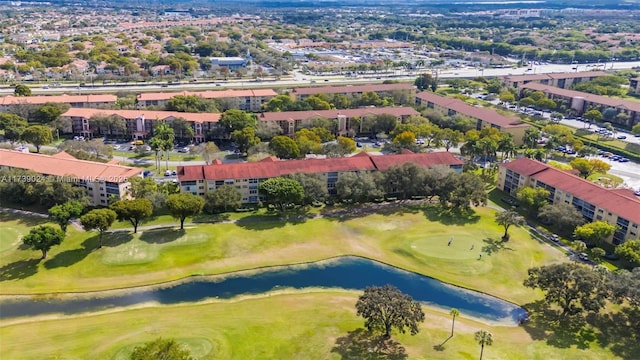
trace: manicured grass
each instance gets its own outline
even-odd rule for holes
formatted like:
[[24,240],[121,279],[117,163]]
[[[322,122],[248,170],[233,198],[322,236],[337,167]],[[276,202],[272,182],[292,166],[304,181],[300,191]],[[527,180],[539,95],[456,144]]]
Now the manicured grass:
[[[3,358],[12,359],[127,359],[130,352],[135,346],[159,337],[174,338],[190,348],[197,359],[402,359],[406,358],[380,355],[366,335],[360,330],[363,326],[363,319],[357,317],[354,305],[359,293],[350,291],[310,289],[306,291],[284,291],[268,295],[187,305],[152,307],[100,314],[34,321],[18,324],[0,326],[0,340]],[[474,332],[483,329],[492,332],[494,343],[484,349],[484,359],[530,360],[563,359],[621,359],[613,354],[598,347],[594,340],[584,343],[549,346],[553,340],[563,340],[552,335],[547,339],[538,339],[533,332],[522,327],[490,326],[465,317],[464,313],[456,319],[455,334],[450,340],[451,318],[446,311],[423,307],[427,319],[416,336],[394,333],[392,339],[396,342],[388,351],[393,354],[405,354],[411,359],[478,359],[480,348],[474,339]]]
[[[125,157],[131,159],[135,159],[155,161],[155,154],[151,153],[144,155],[133,152],[119,151],[113,151],[113,156],[117,158],[118,157]],[[198,155],[191,154],[185,153],[170,153],[169,161],[203,161],[202,156]],[[161,160],[164,161],[164,156]]]
[[[505,244],[499,240],[504,230],[493,222],[494,209],[480,208],[472,215],[440,213],[438,206],[389,209],[384,213],[349,219],[326,218],[285,222],[250,214],[233,223],[188,225],[183,232],[174,227],[144,231],[134,234],[126,230],[104,235],[104,248],[97,250],[98,236],[95,232],[88,233],[69,227],[66,241],[51,250],[47,260],[36,261],[39,253],[29,250],[5,251],[0,262],[0,275],[3,279],[2,292],[6,294],[86,291],[128,287],[173,280],[196,274],[216,274],[260,267],[314,261],[342,255],[357,255],[374,259],[449,282],[489,293],[519,303],[529,302],[534,292],[521,286],[528,268],[562,260],[562,256],[551,247],[531,238],[523,228],[510,229],[512,240]],[[445,242],[454,235],[454,243],[449,248]],[[482,259],[478,259],[480,250],[484,251]]]
[[586,178],[590,181],[600,184],[607,185],[611,185],[612,187],[616,187],[624,182],[623,179],[617,176],[611,174],[595,173]]
[[7,252],[15,251],[22,243],[21,238],[29,232],[30,228],[39,225],[46,223],[47,219],[43,218],[27,217],[20,218],[14,215],[0,212],[0,254]]

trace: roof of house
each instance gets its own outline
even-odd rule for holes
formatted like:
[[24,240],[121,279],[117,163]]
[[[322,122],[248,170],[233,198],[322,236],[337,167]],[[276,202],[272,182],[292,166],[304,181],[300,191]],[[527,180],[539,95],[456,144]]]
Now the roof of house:
[[103,179],[106,181],[119,183],[127,181],[131,177],[140,175],[143,171],[143,169],[118,165],[81,160],[64,156],[51,156],[42,154],[26,153],[10,150],[0,149],[0,166],[5,166],[15,168],[32,170],[38,173],[53,176],[71,176],[76,177],[81,180],[94,181],[97,179]]
[[431,92],[426,91],[416,95],[416,97],[445,108],[453,110],[457,113],[470,117],[475,118],[494,125],[504,128],[529,127],[530,125],[522,122],[518,117],[509,117],[502,115],[491,109],[480,107],[470,105],[459,99],[441,96]]
[[292,92],[299,95],[309,95],[325,93],[352,93],[373,92],[397,90],[411,90],[415,87],[409,83],[393,83],[391,84],[376,84],[337,86],[306,87],[293,89]]
[[505,76],[504,79],[511,82],[534,81],[553,79],[566,79],[581,78],[598,77],[611,75],[606,72],[602,71],[589,71],[587,72],[572,72],[558,73],[536,74],[512,75]]
[[582,98],[586,101],[594,103],[601,104],[606,106],[626,109],[631,111],[640,112],[640,102],[629,100],[620,99],[597,95],[579,91],[569,90],[537,83],[528,83],[520,86],[520,89],[527,89],[537,91],[541,91],[545,93],[571,98]]
[[0,97],[0,105],[9,106],[7,105],[30,104],[37,104],[35,105],[50,103],[115,103],[117,100],[117,96],[113,95],[70,95],[65,94],[61,95],[39,96],[32,96],[18,97],[11,95]]
[[522,175],[529,176],[546,184],[561,190],[608,211],[640,225],[640,201],[630,196],[622,194],[619,190],[611,190],[561,170],[529,158],[520,158],[510,162],[499,165]]
[[230,89],[226,90],[212,91],[191,92],[187,91],[177,92],[142,93],[137,96],[137,101],[148,101],[167,100],[179,95],[186,96],[197,96],[206,99],[232,98],[237,97],[257,97],[276,96],[277,94],[273,89],[244,89],[240,90]]
[[305,173],[316,173],[362,171],[383,170],[395,165],[399,165],[408,162],[413,162],[425,167],[461,165],[464,163],[448,152],[440,153],[417,153],[390,155],[371,155],[367,153],[361,153],[353,157],[317,159],[291,160],[279,160],[272,158],[268,158],[259,162],[226,164],[196,165],[178,167],[178,177],[180,181],[245,179],[254,178],[271,178],[300,172]]
[[389,114],[397,117],[404,116],[417,115],[420,113],[410,107],[386,107],[382,108],[368,108],[346,109],[317,110],[303,111],[268,112],[258,115],[259,120],[266,121],[297,120],[303,120],[315,117],[321,117],[330,119],[334,119],[341,115],[342,115],[348,118],[359,117],[364,117],[368,115],[372,115]]
[[187,121],[200,123],[207,122],[218,122],[222,115],[218,113],[192,113],[169,111],[135,110],[114,110],[104,109],[82,108],[71,108],[60,116],[67,117],[72,117],[89,118],[100,115],[105,116],[116,115],[126,119],[132,119],[141,118],[154,120],[155,119],[161,120],[171,118],[181,118]]

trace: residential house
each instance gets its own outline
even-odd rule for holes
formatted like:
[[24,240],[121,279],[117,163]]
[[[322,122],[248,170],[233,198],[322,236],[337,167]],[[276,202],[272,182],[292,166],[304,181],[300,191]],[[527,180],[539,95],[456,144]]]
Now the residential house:
[[511,195],[515,196],[518,189],[526,186],[543,188],[551,192],[548,201],[553,204],[562,202],[573,205],[589,221],[606,221],[617,226],[615,234],[607,241],[616,245],[630,239],[636,239],[640,234],[640,201],[631,191],[622,189],[608,189],[567,172],[529,158],[521,158],[511,162],[499,164],[499,168],[497,185],[499,189]]

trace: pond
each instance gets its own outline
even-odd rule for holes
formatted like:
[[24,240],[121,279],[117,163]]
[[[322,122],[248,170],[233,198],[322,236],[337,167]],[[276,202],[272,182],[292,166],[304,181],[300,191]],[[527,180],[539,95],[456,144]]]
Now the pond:
[[309,287],[340,288],[361,290],[369,286],[380,286],[391,284],[420,302],[445,309],[456,308],[465,316],[472,316],[488,322],[498,322],[515,325],[525,314],[525,310],[509,302],[484,294],[450,285],[431,278],[366,259],[355,257],[343,257],[338,259],[302,265],[268,268],[255,272],[242,272],[213,277],[199,277],[169,284],[165,287],[150,287],[111,292],[93,292],[94,297],[81,296],[23,297],[16,299],[5,299],[0,302],[0,319],[4,319],[57,313],[72,314],[97,311],[152,302],[160,304],[173,304],[200,301],[209,298],[230,298],[245,294],[258,294],[285,288],[299,289]]

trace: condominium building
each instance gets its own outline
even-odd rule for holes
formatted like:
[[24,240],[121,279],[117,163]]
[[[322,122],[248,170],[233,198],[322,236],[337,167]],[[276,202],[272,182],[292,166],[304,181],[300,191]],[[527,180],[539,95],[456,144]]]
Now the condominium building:
[[130,186],[129,178],[142,176],[143,169],[118,165],[111,163],[102,163],[75,159],[71,156],[63,152],[52,156],[42,154],[26,153],[12,150],[0,149],[0,168],[7,168],[31,170],[43,176],[31,178],[27,177],[19,181],[58,181],[71,182],[86,189],[92,205],[107,205],[110,197],[114,196],[119,199],[127,197]]
[[10,95],[2,97],[0,97],[0,112],[7,112],[16,106],[25,105],[31,105],[38,106],[50,103],[68,104],[73,108],[93,108],[100,107],[115,106],[118,96],[105,94],[85,95],[64,95],[36,96],[28,96],[18,97]]
[[[92,138],[96,136],[120,136],[135,139],[142,139],[153,136],[153,129],[159,121],[170,122],[177,119],[181,119],[191,123],[194,134],[194,142],[203,142],[209,133],[217,130],[221,114],[217,113],[189,113],[166,111],[136,110],[113,110],[97,109],[71,108],[60,116],[63,118],[69,118],[72,122],[72,132],[87,138]],[[95,117],[107,117],[110,116],[116,116],[125,120],[126,126],[126,130],[110,129],[102,132],[94,127],[90,120]]]
[[575,110],[578,115],[582,115],[585,112],[593,108],[598,109],[602,112],[609,108],[615,109],[618,114],[626,114],[626,117],[615,117],[607,120],[613,123],[627,127],[631,127],[640,121],[640,102],[609,97],[571,90],[563,89],[551,86],[534,83],[530,83],[519,87],[521,93],[527,90],[534,91],[542,91],[549,99],[565,101],[570,108]]
[[514,196],[518,189],[526,186],[543,188],[551,192],[548,201],[553,204],[562,202],[573,205],[584,217],[588,221],[606,221],[618,227],[615,233],[608,241],[616,245],[628,240],[638,238],[640,234],[640,201],[631,191],[624,189],[608,189],[567,172],[528,158],[521,158],[511,162],[500,164],[498,178],[498,188]]
[[327,187],[328,192],[332,195],[336,193],[336,183],[342,175],[348,173],[371,172],[385,170],[395,165],[411,162],[425,168],[445,167],[457,172],[462,172],[463,161],[448,152],[420,153],[407,152],[402,154],[390,155],[371,155],[365,151],[351,157],[319,159],[289,160],[280,160],[270,157],[258,162],[223,164],[218,161],[211,165],[195,165],[178,167],[178,176],[181,192],[187,192],[202,196],[224,185],[232,185],[242,194],[242,203],[256,203],[265,199],[259,192],[259,184],[268,179],[298,173],[316,174],[321,176]]
[[535,83],[567,89],[571,88],[572,86],[581,82],[591,81],[599,77],[611,75],[609,73],[602,71],[590,71],[588,72],[553,73],[543,74],[510,75],[503,77],[503,81],[506,86],[516,88],[529,83]]
[[272,121],[277,123],[283,129],[283,134],[292,135],[300,128],[308,125],[316,118],[322,118],[337,121],[337,133],[343,135],[353,135],[363,132],[363,120],[369,117],[374,117],[380,115],[393,115],[400,122],[413,115],[420,115],[417,111],[410,107],[387,107],[383,108],[369,108],[321,110],[299,111],[271,112],[258,114],[258,121]]
[[441,96],[431,92],[423,92],[416,95],[416,106],[422,106],[439,112],[446,116],[461,115],[472,119],[476,121],[476,129],[479,130],[486,127],[491,127],[512,135],[515,145],[522,145],[525,131],[530,125],[522,122],[518,117],[509,117],[502,115],[491,109],[470,105],[459,99]]
[[180,92],[143,93],[137,95],[137,108],[143,108],[153,106],[158,106],[165,107],[170,99],[178,95],[185,96],[196,96],[205,99],[224,100],[227,107],[234,109],[256,112],[262,110],[262,105],[278,94],[273,89],[243,89],[239,90],[231,89],[226,90],[193,92],[186,91]]
[[291,96],[296,100],[303,100],[312,95],[324,94],[335,95],[339,94],[349,97],[358,97],[367,92],[373,92],[382,97],[393,96],[394,92],[403,93],[410,99],[415,95],[415,87],[409,83],[394,83],[390,84],[373,84],[357,85],[335,86],[305,87],[291,89]]

